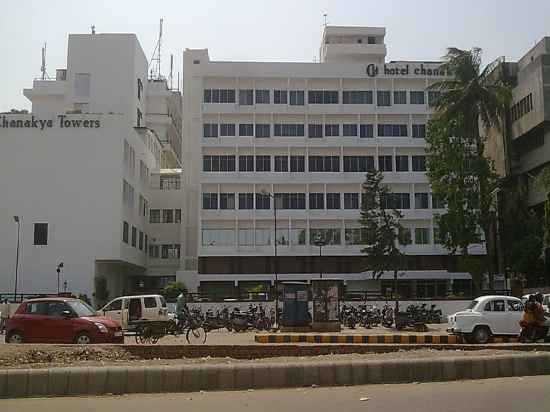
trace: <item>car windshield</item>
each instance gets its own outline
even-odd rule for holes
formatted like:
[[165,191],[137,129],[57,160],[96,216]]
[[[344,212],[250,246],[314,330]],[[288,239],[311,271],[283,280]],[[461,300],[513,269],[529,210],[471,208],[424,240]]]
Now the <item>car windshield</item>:
[[84,302],[80,301],[69,301],[71,302],[67,302],[71,308],[77,315],[79,317],[84,317],[97,316],[97,314],[95,310],[90,306]]
[[473,301],[468,305],[466,309],[468,310],[472,310],[478,303],[479,302],[475,300]]

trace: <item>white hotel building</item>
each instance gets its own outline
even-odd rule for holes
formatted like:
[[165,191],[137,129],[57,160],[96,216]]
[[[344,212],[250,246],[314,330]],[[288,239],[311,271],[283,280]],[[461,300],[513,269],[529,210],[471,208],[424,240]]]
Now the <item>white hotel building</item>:
[[[425,133],[435,95],[425,88],[444,77],[437,62],[386,61],[385,29],[365,27],[325,27],[322,39],[319,63],[212,62],[206,49],[183,51],[183,94],[168,90],[165,80],[148,80],[147,61],[134,35],[116,34],[69,35],[67,69],[60,71],[56,81],[37,81],[24,94],[32,101],[32,116],[52,121],[52,128],[10,127],[10,121],[31,119],[30,115],[0,115],[0,191],[6,194],[0,201],[0,292],[12,292],[17,230],[12,216],[22,216],[22,239],[19,292],[55,292],[57,263],[64,261],[64,275],[72,292],[93,294],[95,277],[105,276],[111,296],[159,289],[170,280],[183,280],[190,290],[233,297],[252,287],[273,285],[276,272],[279,280],[309,280],[323,275],[344,280],[348,291],[377,291],[391,285],[371,280],[361,253],[359,223],[362,186],[367,169],[382,169],[396,205],[404,214],[403,224],[411,231],[413,243],[403,248],[410,259],[402,283],[402,295],[441,296],[451,289],[469,291],[470,275],[462,273],[448,273],[447,251],[434,242],[434,215],[442,206],[431,195],[425,171]],[[80,127],[60,127],[60,114],[68,120],[81,120]],[[277,202],[275,236],[273,195]],[[8,127],[2,127],[1,116],[8,120]]]

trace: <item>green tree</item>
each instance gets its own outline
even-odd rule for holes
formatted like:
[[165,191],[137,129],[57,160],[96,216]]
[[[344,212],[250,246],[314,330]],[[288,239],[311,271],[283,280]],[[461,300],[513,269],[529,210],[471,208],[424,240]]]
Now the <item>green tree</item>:
[[179,281],[175,281],[165,286],[162,292],[162,294],[166,299],[168,301],[173,301],[182,293],[187,293],[187,288],[183,282]]
[[[446,72],[449,78],[436,83],[429,88],[433,91],[439,91],[441,96],[435,101],[436,119],[459,133],[452,135],[447,135],[448,145],[441,148],[449,154],[455,145],[466,150],[466,162],[457,162],[458,167],[464,167],[470,172],[468,192],[463,196],[469,197],[466,204],[462,198],[454,207],[458,214],[461,203],[465,213],[471,214],[462,220],[469,222],[476,214],[479,226],[483,231],[490,263],[496,250],[491,230],[495,224],[494,201],[494,191],[498,186],[498,180],[495,174],[492,162],[485,154],[486,138],[481,129],[487,130],[491,128],[502,129],[503,114],[511,98],[510,89],[501,78],[493,76],[494,65],[488,65],[482,71],[481,49],[462,50],[457,48],[449,48],[445,57],[445,61],[441,68]],[[448,168],[448,173],[441,175],[446,183],[452,182],[464,170]],[[476,213],[466,212],[472,205],[476,205]],[[431,165],[437,162],[437,158],[432,157]],[[490,272],[492,286],[492,275],[495,269],[493,266]],[[430,182],[433,186],[435,181],[430,178]],[[447,200],[452,201],[452,196]],[[453,143],[458,140],[459,144]]]
[[[405,263],[405,256],[401,251],[399,244],[410,244],[410,233],[399,223],[403,216],[394,206],[393,197],[386,185],[382,183],[384,174],[380,171],[369,171],[362,186],[364,195],[361,207],[361,217],[360,221],[364,247],[361,252],[367,255],[366,270],[371,270],[373,278],[378,279],[385,273],[394,272],[394,293],[397,293],[398,271],[404,269]],[[396,298],[396,314],[399,310],[399,306]]]

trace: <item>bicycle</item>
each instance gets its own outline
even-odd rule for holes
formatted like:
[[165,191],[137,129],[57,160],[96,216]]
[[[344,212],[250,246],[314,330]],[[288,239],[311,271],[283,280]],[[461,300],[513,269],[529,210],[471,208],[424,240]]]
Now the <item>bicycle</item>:
[[196,318],[188,315],[181,318],[176,321],[174,320],[169,321],[167,328],[167,333],[176,336],[185,334],[187,342],[190,344],[203,344],[206,342],[207,334],[206,330],[203,326],[201,320]]

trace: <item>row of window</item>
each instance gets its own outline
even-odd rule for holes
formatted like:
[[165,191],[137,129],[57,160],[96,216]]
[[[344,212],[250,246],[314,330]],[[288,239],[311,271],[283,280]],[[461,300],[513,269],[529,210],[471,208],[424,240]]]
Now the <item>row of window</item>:
[[181,244],[162,244],[160,245],[149,245],[149,257],[159,259],[157,258],[166,259],[179,259],[181,252]]
[[532,92],[513,105],[510,110],[511,120],[513,122],[518,120],[525,115],[533,110]]
[[[276,239],[277,245],[286,246],[321,245],[325,246],[342,245],[342,235],[343,233],[343,245],[363,245],[366,238],[364,229],[358,228],[345,228],[343,232],[340,228],[310,228],[308,237],[306,228],[277,228],[276,233]],[[237,230],[231,229],[222,229],[202,228],[202,246],[206,247],[215,246],[227,247],[244,246],[267,246],[273,244],[273,230],[270,228],[241,228]],[[413,232],[409,227],[405,229],[406,233],[403,238],[409,239],[411,244],[422,245],[431,244],[431,232],[429,227],[415,227]]]
[[[376,106],[384,106],[408,104],[424,105],[426,101],[426,91],[418,90],[414,91],[398,90],[393,91],[387,90],[379,90],[375,92],[371,90],[345,90],[341,92],[337,90],[307,90],[307,104],[340,104],[340,95],[343,104],[374,104],[374,96],[376,96]],[[275,104],[305,105],[305,90],[238,89],[238,105]],[[237,94],[235,89],[204,89],[203,103],[236,103]],[[434,105],[441,94],[437,91],[427,91],[428,105]]]
[[[268,155],[239,155],[238,160],[238,172],[306,172],[306,157],[302,155],[273,155],[273,170],[272,166],[272,157]],[[426,159],[424,155],[378,155],[378,170],[385,172],[406,172],[410,171],[417,172],[426,172]],[[236,156],[232,155],[203,155],[203,172],[237,172]],[[312,172],[341,172],[340,156],[308,156],[307,171]],[[375,170],[375,156],[343,156],[342,163],[342,172],[366,172]]]
[[129,244],[133,247],[138,249],[142,251],[146,251],[148,247],[148,235],[134,226],[132,224],[130,232],[130,226],[128,222],[124,221],[123,220],[122,240],[124,243]]
[[181,223],[181,209],[162,209],[162,221],[161,218],[161,209],[150,209],[150,223]]
[[[356,210],[360,208],[360,193],[275,193],[275,204],[277,209],[303,210],[336,209],[351,209]],[[264,210],[271,209],[271,198],[270,194],[254,193],[222,193],[204,192],[202,196],[202,208],[206,210],[215,210],[219,209],[226,210],[234,209],[245,210]],[[388,209],[411,209],[411,193],[389,193],[380,200],[381,208]],[[413,194],[414,204],[414,209],[430,209],[430,193],[424,192],[419,192]],[[445,209],[445,203],[436,196],[432,195],[431,208],[436,209]],[[361,194],[361,202],[366,201],[365,194]]]
[[[281,137],[306,137],[306,125],[301,123],[295,124],[278,124],[242,123],[238,124],[230,123],[203,123],[203,138],[232,137],[237,136],[237,130],[239,137],[254,137],[258,138]],[[350,137],[371,138],[375,138],[374,131],[375,129],[373,124],[357,124],[353,123],[345,124],[335,124],[307,124],[307,137],[312,138],[335,137]],[[376,130],[377,132],[376,137],[409,137],[409,129],[407,124],[378,124]],[[414,138],[425,138],[426,134],[426,128],[425,124],[411,124],[411,136]]]

